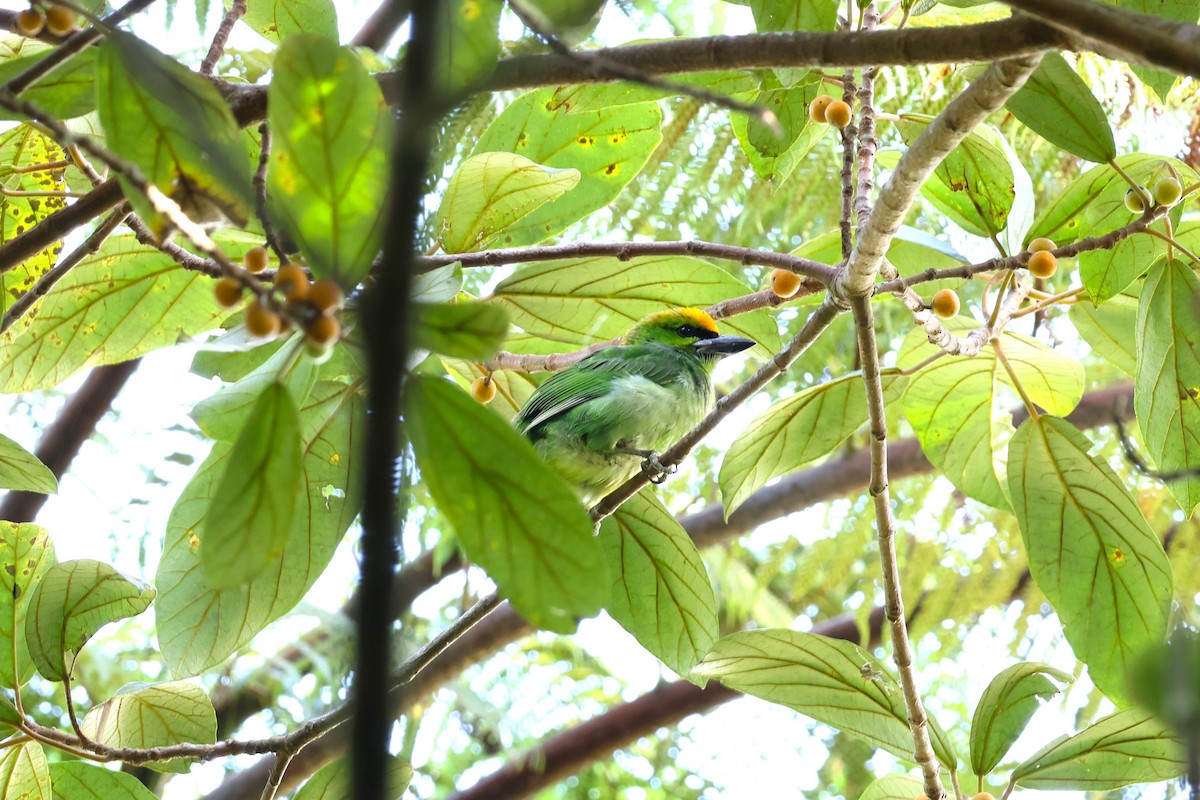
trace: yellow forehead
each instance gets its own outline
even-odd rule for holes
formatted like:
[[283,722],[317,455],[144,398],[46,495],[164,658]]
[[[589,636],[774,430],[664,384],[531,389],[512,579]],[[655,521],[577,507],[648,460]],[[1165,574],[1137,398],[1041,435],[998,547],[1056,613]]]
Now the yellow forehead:
[[654,313],[648,321],[654,323],[668,323],[678,321],[683,321],[716,333],[718,330],[715,322],[709,314],[699,308],[681,308]]

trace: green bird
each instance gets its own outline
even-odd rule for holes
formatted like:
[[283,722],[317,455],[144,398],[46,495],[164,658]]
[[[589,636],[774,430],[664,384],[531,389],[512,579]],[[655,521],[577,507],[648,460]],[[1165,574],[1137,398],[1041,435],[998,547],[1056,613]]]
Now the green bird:
[[518,430],[530,439],[540,456],[577,489],[582,501],[589,506],[633,476],[646,460],[657,466],[657,453],[674,444],[709,412],[715,402],[711,376],[715,363],[724,356],[745,350],[755,343],[747,338],[720,335],[711,316],[695,307],[658,312],[638,322],[617,345],[602,349],[551,377],[539,386],[514,421]]

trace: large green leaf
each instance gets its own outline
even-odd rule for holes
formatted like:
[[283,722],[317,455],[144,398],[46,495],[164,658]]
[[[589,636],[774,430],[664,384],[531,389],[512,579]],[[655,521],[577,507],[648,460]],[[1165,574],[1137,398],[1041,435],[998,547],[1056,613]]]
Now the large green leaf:
[[972,771],[977,775],[986,775],[1000,762],[1044,701],[1049,700],[1059,692],[1060,688],[1054,681],[1069,685],[1073,680],[1070,675],[1042,663],[1022,662],[1005,669],[991,681],[977,705],[971,724],[970,747],[970,760]]
[[444,0],[438,3],[438,23],[436,28],[439,41],[434,71],[442,95],[453,96],[470,89],[493,73],[500,51],[500,41],[498,31],[500,15],[503,5],[502,0]]
[[[1200,295],[1200,282],[1190,266],[1182,261],[1162,259],[1151,269],[1142,292],[1137,319],[1137,353],[1135,377],[1135,411],[1148,452],[1159,469],[1166,471],[1194,471],[1200,467],[1200,325],[1196,304]],[[1166,483],[1188,517],[1200,501],[1200,476],[1193,475]]]
[[385,103],[380,88],[351,49],[318,35],[299,34],[288,37],[277,53],[269,95],[269,122],[273,136],[268,185],[272,212],[279,224],[292,236],[317,276],[337,279],[346,287],[355,284],[370,268],[380,247],[389,176],[388,166],[393,128],[392,113]]
[[[136,683],[124,687],[109,699],[91,708],[80,724],[89,739],[116,748],[148,748],[184,743],[212,744],[216,739],[216,713],[207,693],[201,686],[188,682],[175,681],[153,684]],[[164,762],[149,762],[148,767],[167,772],[187,772],[191,762],[186,759],[172,759]]]
[[[5,190],[12,192],[61,192],[67,188],[61,170],[41,170],[30,172],[7,171],[5,167],[24,168],[61,161],[65,155],[59,145],[31,126],[19,125],[0,134],[0,166],[0,178]],[[6,194],[0,196],[0,244],[7,243],[65,206],[67,200],[60,196],[37,197]],[[62,249],[61,240],[29,258],[0,272],[0,314],[7,313],[12,304],[33,286],[38,279],[53,267]]]
[[602,522],[599,536],[613,581],[606,611],[648,650],[674,671],[686,677],[694,665],[708,652],[719,635],[716,601],[711,583],[697,549],[688,534],[650,490],[644,489]]
[[34,589],[25,620],[25,636],[30,655],[42,676],[58,682],[69,676],[80,649],[102,627],[112,621],[138,615],[148,607],[155,597],[155,588],[132,581],[107,564],[91,560],[74,560],[53,565],[42,574]]
[[[869,652],[848,641],[783,629],[764,629],[731,634],[720,639],[693,673],[717,680],[730,688],[788,707],[909,761],[913,760],[913,743],[900,684]],[[943,731],[930,719],[930,734],[936,757],[946,766],[953,768],[958,762]]]
[[480,360],[487,359],[496,353],[509,331],[508,318],[503,309],[494,305],[467,302],[454,304],[434,304],[418,303],[415,307],[416,324],[414,328],[414,338],[417,346],[447,356]]
[[771,110],[778,119],[778,130],[760,120],[744,114],[736,114],[732,120],[732,127],[742,149],[755,172],[761,179],[779,184],[788,178],[803,159],[822,137],[836,135],[836,130],[827,125],[809,124],[808,104],[824,90],[819,82],[810,81],[792,88],[772,88],[759,92],[753,100],[756,104]]
[[[553,340],[582,344],[621,336],[642,317],[669,307],[684,305],[704,307],[748,293],[748,287],[727,272],[697,258],[658,256],[620,260],[616,258],[589,258],[526,264],[496,286],[495,297],[509,312],[512,322],[527,332]],[[766,312],[752,312],[721,321],[721,329],[752,338],[761,345],[760,353],[773,352],[780,342],[774,318]]]
[[[1200,14],[1200,3],[1195,0],[1106,0],[1106,2],[1137,12],[1172,21],[1182,22],[1195,25]],[[1132,70],[1145,84],[1154,90],[1161,100],[1165,100],[1177,77],[1175,73],[1162,69],[1135,64],[1131,64]]]
[[[1125,191],[1128,187],[1112,167],[1105,164],[1096,166],[1073,179],[1065,188],[1042,209],[1032,229],[1028,232],[1026,242],[1038,237],[1050,238],[1060,245],[1068,244],[1091,233],[1091,228],[1085,225],[1085,211],[1108,191],[1123,202]],[[1131,170],[1143,173],[1163,159],[1154,155],[1136,153],[1117,157],[1116,162],[1127,172]]]
[[200,273],[179,268],[170,257],[137,243],[132,237],[117,237],[106,242],[98,253],[85,258],[25,317],[0,337],[0,392],[21,392],[54,386],[85,366],[122,362],[177,342],[181,336],[191,336],[211,328],[227,312],[213,301],[211,279]]
[[47,761],[41,744],[31,741],[5,748],[0,754],[0,797],[16,800],[52,800],[51,777]]
[[[89,48],[75,55],[22,93],[22,98],[31,102],[57,119],[65,120],[83,116],[96,108],[96,64],[97,50]],[[0,84],[5,84],[58,48],[35,39],[7,34],[0,38]],[[9,120],[24,118],[14,112],[4,109],[0,113],[0,119]]]
[[0,488],[5,489],[35,492],[45,494],[56,493],[58,484],[54,474],[34,455],[6,436],[0,435]]
[[516,153],[544,166],[559,169],[577,169],[580,174],[579,185],[555,202],[538,208],[508,229],[505,243],[514,247],[534,244],[560,232],[568,226],[610,203],[640,171],[661,140],[662,113],[656,102],[644,102],[579,111],[567,100],[555,100],[555,88],[549,87],[522,95],[509,104],[487,129],[473,150],[475,154],[498,151]]
[[[573,112],[581,112],[651,101],[679,95],[680,91],[671,88],[655,87],[623,81],[607,83],[575,84],[556,87],[551,99],[552,105],[568,104]],[[717,71],[689,73],[671,76],[670,86],[699,87],[729,97],[746,100],[759,90],[759,82],[751,73],[736,71]]]
[[269,40],[278,44],[290,35],[303,33],[319,35],[336,42],[339,38],[336,8],[332,0],[256,0],[248,4],[242,21]]
[[50,775],[53,785],[53,800],[156,800],[155,795],[132,774],[111,770],[82,761],[59,761],[50,767]]
[[444,193],[433,223],[443,250],[449,253],[471,252],[512,244],[506,230],[540,206],[561,196],[579,183],[580,173],[575,169],[556,169],[544,167],[516,154],[497,152],[474,155],[462,162],[452,176]]
[[365,408],[357,386],[324,380],[316,384],[308,400],[299,406],[303,459],[303,489],[297,493],[292,529],[282,553],[250,583],[218,591],[207,582],[200,561],[200,537],[216,484],[223,475],[230,445],[218,444],[184,490],[168,520],[165,545],[155,582],[161,593],[155,605],[158,636],[164,659],[175,678],[198,674],[219,663],[267,625],[293,607],[323,571],[358,510],[360,475],[351,467],[358,455],[365,422]]
[[[318,367],[311,358],[296,358],[294,341],[282,346],[255,369],[196,404],[190,414],[204,434],[215,440],[233,443],[245,428],[254,411],[255,405],[272,384],[283,383],[296,404],[302,404],[307,398],[318,377]],[[259,353],[263,348],[257,348],[250,353]]]
[[527,440],[459,388],[442,379],[413,374],[408,385],[406,422],[422,477],[441,512],[451,521],[468,559],[484,568],[516,609],[537,626],[561,632],[573,630],[579,618],[594,615],[606,600],[609,586],[602,553],[584,509],[565,483],[539,458]]
[[1184,773],[1186,766],[1182,744],[1172,737],[1168,726],[1141,709],[1126,709],[1104,718],[1074,736],[1057,739],[1027,759],[1013,771],[1010,780],[1024,789],[1099,791],[1115,789],[1131,784],[1169,780]]
[[1127,295],[1116,295],[1100,306],[1085,302],[1074,303],[1070,308],[1069,316],[1081,338],[1090,346],[1095,354],[1105,359],[1132,377],[1137,370],[1136,339],[1138,300]]
[[873,781],[863,792],[857,800],[910,800],[923,794],[924,787],[921,780],[907,775],[889,775]]
[[1065,420],[1040,415],[1024,422],[1009,444],[1008,479],[1009,493],[1026,548],[1031,574],[1061,619],[1067,639],[1079,659],[1087,664],[1092,681],[1109,697],[1120,703],[1126,699],[1125,675],[1139,652],[1164,638],[1173,588],[1172,572],[1162,546],[1123,483],[1104,461],[1090,456],[1091,442]]
[[[238,126],[227,104],[211,81],[195,73],[132,34],[115,29],[108,34],[98,62],[98,110],[108,149],[139,166],[147,179],[169,194],[177,190],[177,198],[185,207],[188,189],[211,201],[240,225],[246,221],[253,203],[249,157]],[[137,211],[153,216],[148,203],[138,194],[129,195]]]
[[[352,800],[350,778],[350,761],[348,757],[344,757],[327,764],[315,773],[294,796],[292,800]],[[387,778],[389,790],[387,796],[380,800],[400,800],[412,779],[413,771],[411,765],[397,757],[389,757],[387,764]]]
[[753,12],[758,32],[813,31],[811,32],[833,31],[836,25],[839,5],[837,0],[745,0],[744,4],[749,6]]
[[1047,52],[1038,68],[1021,89],[1007,101],[1006,106],[1025,125],[1052,143],[1088,161],[1103,163],[1117,156],[1113,134],[1104,110],[1085,82],[1058,52]]
[[[719,480],[726,519],[748,497],[774,478],[788,473],[813,460],[830,452],[867,421],[866,395],[860,373],[854,373],[806,389],[778,400],[752,423],[727,450],[721,465]],[[904,381],[885,376],[885,400],[895,399],[903,391]]]
[[[1002,510],[1010,506],[1003,486],[1008,443],[1013,433],[1007,397],[999,391],[1001,386],[1013,387],[1012,379],[992,348],[984,348],[978,355],[968,358],[949,356],[938,359],[910,378],[903,402],[904,411],[930,461],[964,494]],[[1083,369],[1079,362],[1033,339],[1006,332],[1000,336],[1001,347],[1013,371],[1032,400],[1048,412],[1059,416],[1069,413],[1080,400],[1083,390]],[[907,335],[897,364],[900,369],[911,369],[939,351],[928,341],[924,329],[916,328]],[[951,324],[951,328],[960,333],[966,331],[969,323]]]
[[53,543],[45,529],[32,524],[0,521],[0,599],[0,687],[13,688],[28,681],[34,673],[34,665],[29,653],[24,633],[31,592],[45,573],[56,561]]
[[201,561],[209,584],[218,590],[245,583],[256,577],[279,556],[291,533],[296,498],[303,485],[300,421],[294,401],[285,385],[273,381],[260,395],[232,447],[225,471],[213,494],[201,535]]

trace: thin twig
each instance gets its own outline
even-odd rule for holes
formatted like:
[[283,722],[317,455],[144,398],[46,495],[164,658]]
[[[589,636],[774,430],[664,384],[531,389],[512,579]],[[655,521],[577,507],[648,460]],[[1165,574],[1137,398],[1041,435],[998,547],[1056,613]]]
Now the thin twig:
[[852,111],[850,123],[840,132],[843,155],[841,174],[841,211],[839,222],[841,245],[841,258],[843,263],[848,261],[854,245],[852,213],[855,194],[854,172],[855,152],[857,141],[858,129],[853,121],[853,111],[855,107],[856,89],[853,69],[847,69],[843,77],[843,101],[849,105]]
[[224,16],[214,36],[209,49],[200,66],[199,71],[201,75],[208,76],[212,75],[219,59],[224,53],[224,49],[232,30],[236,23],[247,11],[246,0],[234,0],[229,10]]
[[278,232],[272,222],[268,210],[267,177],[272,139],[268,123],[264,122],[259,126],[260,140],[260,151],[258,165],[252,182],[255,192],[256,212],[263,227],[267,243],[276,254],[281,266],[289,263],[289,257],[281,242]]
[[282,782],[284,775],[294,756],[294,752],[276,754],[276,759],[262,793],[261,800],[273,800],[277,793]]

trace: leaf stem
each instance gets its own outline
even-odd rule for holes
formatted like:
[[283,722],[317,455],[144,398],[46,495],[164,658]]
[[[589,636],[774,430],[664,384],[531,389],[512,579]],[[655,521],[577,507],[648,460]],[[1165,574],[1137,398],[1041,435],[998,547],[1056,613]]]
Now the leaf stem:
[[1041,416],[1022,384],[1005,355],[998,337],[992,340],[991,344],[998,360],[1004,367],[1006,371],[1028,412],[1030,417],[1035,419]]

